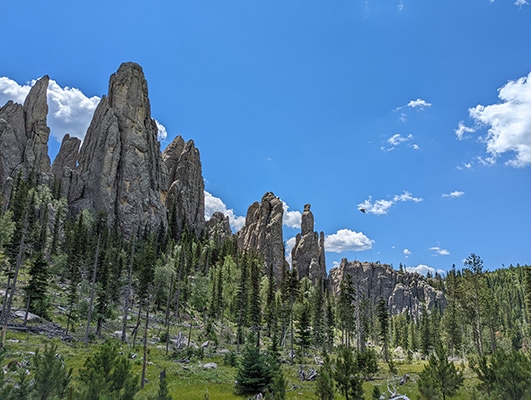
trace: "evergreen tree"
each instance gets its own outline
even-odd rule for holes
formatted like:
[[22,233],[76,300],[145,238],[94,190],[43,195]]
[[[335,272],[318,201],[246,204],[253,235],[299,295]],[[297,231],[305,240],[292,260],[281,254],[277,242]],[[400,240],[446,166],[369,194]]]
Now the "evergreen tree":
[[151,400],[172,400],[173,398],[169,393],[168,387],[167,384],[166,369],[165,369],[160,373],[159,378],[159,387],[157,395],[152,397]]
[[464,378],[461,372],[457,370],[453,362],[448,362],[448,353],[446,348],[442,344],[438,343],[435,347],[435,351],[431,353],[428,362],[420,373],[418,383],[418,387],[421,394],[425,399],[432,400],[442,398],[443,400],[454,395],[463,383]]
[[55,399],[62,399],[66,397],[68,387],[70,383],[72,373],[72,369],[67,370],[63,360],[56,356],[57,352],[57,345],[45,346],[42,355],[37,348],[32,360],[33,378],[33,389],[32,387],[33,398],[40,400]]
[[299,347],[300,351],[300,356],[302,359],[305,355],[310,345],[311,341],[310,310],[310,306],[306,300],[300,306],[300,308],[296,330],[297,343]]
[[44,318],[48,318],[48,313],[49,303],[47,294],[49,274],[48,269],[48,263],[44,258],[42,252],[39,251],[30,266],[29,273],[30,278],[26,287],[25,290],[27,304],[29,305],[28,310]]
[[387,309],[386,303],[382,296],[380,297],[377,303],[377,310],[376,310],[380,328],[379,333],[380,338],[383,344],[384,358],[386,362],[389,362],[389,349],[388,351],[389,343],[389,330],[390,322],[389,313]]
[[324,357],[324,361],[323,365],[319,369],[319,373],[316,379],[315,394],[319,400],[333,400],[335,396],[335,389],[334,384],[332,364],[328,354],[325,353]]
[[242,357],[238,369],[236,378],[235,389],[236,394],[241,395],[254,395],[263,392],[271,382],[272,380],[271,372],[266,362],[264,355],[260,353],[259,347],[257,344],[257,339],[253,332],[251,332],[242,353]]
[[80,371],[80,378],[82,386],[83,400],[97,400],[105,398],[121,400],[132,400],[139,389],[138,380],[138,376],[134,374],[131,369],[131,362],[124,356],[119,354],[119,348],[114,342],[106,342],[99,347],[94,354],[88,357],[84,363],[84,367]]
[[334,376],[339,391],[345,398],[345,400],[363,400],[364,396],[361,377],[359,375],[359,370],[355,361],[352,350],[346,347],[342,347],[338,356]]

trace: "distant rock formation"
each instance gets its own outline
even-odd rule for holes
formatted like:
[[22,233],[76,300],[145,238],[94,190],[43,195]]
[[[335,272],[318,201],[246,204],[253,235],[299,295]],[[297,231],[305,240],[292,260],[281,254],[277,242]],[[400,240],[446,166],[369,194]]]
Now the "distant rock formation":
[[282,201],[271,192],[266,192],[262,198],[260,203],[256,202],[249,207],[246,217],[245,226],[237,233],[238,245],[242,249],[264,256],[265,271],[272,267],[274,275],[277,281],[281,281],[283,272],[289,268],[284,256],[284,248],[282,228],[283,210],[283,206]]
[[301,279],[305,277],[309,278],[312,282],[316,283],[320,281],[324,282],[327,276],[326,269],[324,243],[324,232],[320,232],[320,236],[314,230],[314,218],[312,212],[310,211],[311,205],[306,203],[302,216],[301,223],[301,233],[296,235],[296,243],[292,250],[292,268],[297,271],[298,278]]
[[181,136],[177,136],[167,147],[162,154],[164,173],[165,205],[168,211],[169,226],[174,237],[179,238],[187,226],[195,236],[200,236],[205,227],[204,210],[204,182],[202,174],[202,166],[199,151],[192,140],[185,143]]
[[50,171],[50,159],[48,155],[48,141],[50,130],[46,124],[48,108],[46,97],[49,77],[44,76],[31,88],[23,106],[12,101],[8,101],[0,110],[0,189],[20,171],[27,177],[30,172],[34,172],[37,176],[46,180],[46,176]]
[[206,228],[208,232],[208,236],[215,239],[220,243],[224,242],[228,238],[232,236],[232,231],[230,226],[229,217],[218,211],[213,213],[212,217],[206,222]]
[[71,137],[67,133],[63,138],[59,151],[54,160],[52,164],[51,171],[54,176],[61,176],[65,167],[71,170],[75,170],[77,166],[79,151],[81,144],[81,140],[75,137]]
[[165,208],[161,200],[161,192],[163,188],[163,172],[160,148],[157,138],[158,129],[151,115],[147,84],[141,67],[137,64],[129,62],[121,65],[118,70],[110,79],[108,97],[104,96],[97,107],[81,148],[79,157],[78,178],[73,177],[74,185],[69,191],[69,203],[72,210],[79,211],[84,208],[97,212],[106,212],[110,224],[117,223],[120,230],[128,236],[147,225],[154,230],[167,224]]
[[350,276],[358,292],[361,296],[369,299],[374,306],[381,296],[385,300],[391,314],[395,315],[404,312],[409,312],[415,318],[421,315],[423,305],[429,309],[438,308],[443,309],[446,305],[446,300],[443,293],[435,289],[419,274],[403,273],[394,270],[390,265],[367,262],[349,261],[342,259],[340,266],[330,270],[329,283],[333,291],[338,292],[342,280]]

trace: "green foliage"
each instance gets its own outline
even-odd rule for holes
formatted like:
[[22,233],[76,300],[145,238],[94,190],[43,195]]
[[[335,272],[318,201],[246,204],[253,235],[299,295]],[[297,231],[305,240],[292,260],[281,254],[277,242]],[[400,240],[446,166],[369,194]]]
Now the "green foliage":
[[453,362],[449,362],[448,357],[448,350],[440,343],[435,346],[435,351],[431,353],[428,362],[420,373],[418,383],[419,391],[424,398],[429,400],[444,399],[453,396],[462,384],[464,379],[462,372],[457,370]]
[[152,396],[149,400],[172,400],[173,398],[169,393],[168,387],[167,384],[166,369],[165,369],[160,373],[159,378],[159,388],[156,396]]
[[378,371],[378,356],[376,352],[373,348],[367,348],[358,353],[356,359],[358,366],[359,371],[361,372],[365,380],[371,380]]
[[26,298],[29,303],[29,311],[38,315],[44,318],[49,318],[48,313],[49,303],[47,294],[48,286],[48,280],[49,276],[48,271],[49,264],[44,258],[42,253],[38,252],[35,258],[31,263],[29,271],[30,278],[28,284],[25,289]]
[[256,337],[251,333],[243,350],[242,355],[236,376],[235,391],[237,395],[252,395],[263,392],[271,382],[273,378],[269,367],[266,362],[265,356],[261,353],[256,341]]
[[520,351],[512,350],[508,352],[499,349],[489,357],[484,356],[479,359],[477,364],[473,368],[481,382],[477,387],[489,396],[495,394],[501,399],[506,399],[517,400],[525,398],[527,394],[531,393],[531,361],[530,357]]
[[346,400],[359,400],[364,399],[361,376],[359,374],[359,370],[352,351],[346,347],[342,347],[339,352],[338,358],[337,358],[334,376],[339,392],[344,396]]
[[325,354],[324,359],[324,363],[319,369],[317,379],[316,377],[315,394],[319,400],[333,400],[335,396],[334,374],[331,361],[327,354]]
[[41,400],[54,399],[61,399],[66,397],[68,387],[70,383],[72,373],[72,369],[67,371],[65,364],[61,357],[57,357],[57,345],[46,345],[42,354],[37,350],[32,360],[33,382],[33,386],[32,390],[33,398]]
[[106,342],[100,346],[94,354],[86,359],[84,367],[80,372],[80,379],[82,384],[83,400],[97,400],[105,396],[110,400],[132,400],[139,389],[138,382],[138,376],[132,373],[130,361],[124,356],[119,354],[119,350],[118,345],[113,342]]

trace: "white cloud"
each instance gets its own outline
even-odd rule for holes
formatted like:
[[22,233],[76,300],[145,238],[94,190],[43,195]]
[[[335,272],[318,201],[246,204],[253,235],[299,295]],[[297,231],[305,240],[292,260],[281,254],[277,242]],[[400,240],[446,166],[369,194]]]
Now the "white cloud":
[[441,275],[444,274],[444,271],[439,269],[437,271],[433,268],[423,264],[419,264],[418,266],[414,267],[407,267],[405,268],[407,272],[412,273],[417,273],[425,276],[429,273],[433,276],[434,276],[436,272]]
[[282,200],[284,212],[283,215],[283,225],[289,227],[289,228],[300,229],[301,227],[301,220],[302,214],[298,211],[289,211],[289,206],[283,201]]
[[425,108],[426,107],[430,107],[432,104],[425,101],[425,100],[419,98],[416,100],[411,100],[407,105],[407,107],[413,108],[417,108],[421,110]]
[[209,220],[216,211],[222,212],[224,215],[229,217],[229,222],[232,229],[235,232],[239,231],[245,224],[245,217],[236,215],[233,209],[228,209],[221,199],[214,196],[208,192],[204,190],[205,204],[205,219]]
[[399,1],[398,4],[398,11],[400,12],[404,9],[404,5],[403,1]]
[[17,103],[23,104],[26,97],[29,92],[31,85],[20,85],[16,82],[6,77],[0,77],[0,106],[3,106],[7,101],[12,100]]
[[465,139],[469,137],[468,133],[473,133],[477,130],[474,128],[472,128],[465,126],[463,121],[458,122],[458,128],[454,130],[455,133],[457,137],[460,141]]
[[410,255],[412,254],[410,250],[406,248],[406,249],[403,250],[403,254],[407,257],[406,258]]
[[347,251],[361,251],[371,249],[374,242],[361,232],[357,232],[347,229],[342,229],[334,233],[325,237],[325,251],[330,252],[339,253]]
[[506,152],[514,156],[505,164],[516,167],[524,167],[531,164],[531,111],[531,71],[527,76],[509,82],[499,90],[498,98],[502,101],[499,103],[485,106],[480,104],[468,110],[470,116],[478,126],[488,126],[489,128],[486,136],[480,139],[486,144],[486,150],[491,156],[485,160],[490,164],[498,157]]
[[435,255],[448,255],[451,253],[446,249],[444,249],[437,246],[433,247],[431,247],[430,250],[435,252],[434,256]]
[[417,198],[412,196],[410,192],[405,191],[400,195],[395,195],[392,200],[386,200],[382,199],[372,202],[371,196],[366,200],[362,203],[358,204],[358,209],[363,212],[378,215],[383,215],[387,214],[390,208],[397,202],[401,202],[412,201],[416,203],[423,201],[423,198]]
[[413,136],[414,135],[410,134],[406,137],[401,135],[397,133],[392,136],[385,141],[389,144],[389,147],[382,146],[381,149],[384,151],[392,151],[398,146],[404,143],[406,143],[407,147],[413,148],[415,150],[419,150],[420,148],[417,144],[411,143],[409,143],[413,140]]
[[524,5],[528,5],[529,3],[525,0],[517,0],[514,2],[514,6],[515,5],[520,7]]
[[449,193],[446,193],[442,194],[442,197],[447,198],[458,198],[464,195],[465,193],[461,191],[453,191]]

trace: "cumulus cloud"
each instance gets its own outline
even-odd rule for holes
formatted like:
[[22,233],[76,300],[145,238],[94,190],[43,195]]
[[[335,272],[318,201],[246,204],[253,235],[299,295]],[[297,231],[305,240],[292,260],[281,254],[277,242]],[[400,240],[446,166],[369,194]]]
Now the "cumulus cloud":
[[443,256],[448,255],[451,253],[446,249],[444,249],[437,246],[433,247],[432,247],[429,249],[435,253],[435,254],[432,255],[441,255]]
[[442,194],[442,197],[445,198],[458,198],[464,195],[465,193],[461,191],[453,191],[449,193],[446,193]]
[[499,90],[498,96],[501,101],[497,104],[487,105],[478,105],[468,110],[471,117],[478,127],[484,126],[488,127],[487,135],[480,140],[486,144],[486,150],[490,157],[485,158],[486,162],[491,163],[504,153],[509,153],[512,157],[506,164],[515,167],[524,167],[531,164],[531,112],[531,72],[526,76],[509,82]]
[[410,142],[414,139],[412,133],[407,136],[403,136],[397,133],[392,136],[386,140],[387,145],[381,147],[382,151],[391,151],[400,145],[405,143],[406,146],[411,148],[415,150],[419,150],[421,148],[416,144]]
[[417,273],[425,276],[429,273],[433,276],[434,276],[436,272],[441,275],[444,274],[444,271],[440,269],[436,270],[432,267],[422,264],[420,264],[415,267],[407,267],[405,268],[407,272],[412,273]]
[[414,109],[417,108],[420,110],[424,109],[426,107],[430,107],[432,104],[425,101],[425,100],[419,98],[416,100],[411,100],[407,105],[407,107],[414,108]]
[[371,249],[374,242],[361,232],[357,232],[347,229],[342,229],[334,233],[325,237],[325,251],[330,252],[339,253],[347,251],[361,251]]
[[407,257],[406,258],[410,255],[412,254],[410,250],[406,248],[406,249],[403,250],[403,254]]
[[[50,78],[47,94],[47,99],[49,110],[47,118],[47,123],[50,128],[50,135],[60,143],[63,137],[67,133],[83,140],[96,108],[102,98],[97,96],[89,97],[84,94],[80,89],[66,86],[62,87],[55,81]],[[22,86],[10,78],[4,77],[0,77],[0,106],[4,105],[9,99],[22,105],[28,93],[37,80],[34,80]],[[157,121],[159,140],[163,140],[168,136],[165,127]]]
[[283,225],[290,228],[299,229],[301,228],[301,220],[302,214],[298,211],[289,211],[289,207],[286,202],[282,201],[283,205],[284,212],[283,215]]
[[412,201],[416,203],[423,201],[422,198],[413,197],[410,192],[405,191],[402,194],[393,196],[392,200],[387,200],[383,199],[377,200],[373,202],[371,196],[366,200],[362,203],[358,203],[358,209],[366,213],[369,213],[377,215],[383,215],[387,214],[389,210],[395,203],[399,202],[403,202]]
[[208,192],[204,190],[205,204],[205,219],[208,220],[211,218],[214,213],[218,211],[229,217],[229,222],[232,229],[235,232],[239,231],[245,224],[245,217],[236,215],[233,209],[228,209],[224,202],[219,198],[214,196]]
[[292,237],[286,241],[285,244],[285,256],[287,261],[291,264],[292,260],[292,250],[294,247],[296,243],[296,237]]

